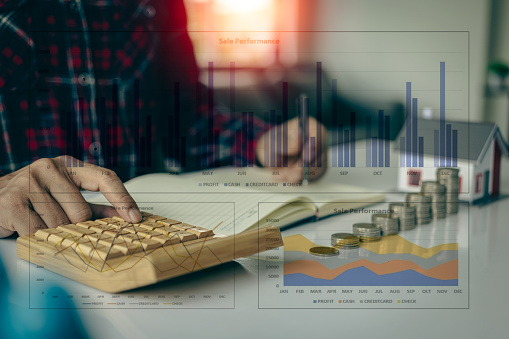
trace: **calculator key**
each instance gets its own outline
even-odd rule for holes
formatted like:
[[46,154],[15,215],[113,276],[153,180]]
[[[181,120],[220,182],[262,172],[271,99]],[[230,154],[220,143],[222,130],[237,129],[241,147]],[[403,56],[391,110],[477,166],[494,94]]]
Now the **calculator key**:
[[62,232],[63,231],[53,228],[50,228],[46,229],[38,230],[35,234],[36,237],[40,239],[42,239],[46,241],[52,234],[57,234]]
[[157,221],[164,220],[167,218],[157,215],[150,215],[152,216],[148,216],[147,218],[148,220]]
[[145,238],[141,243],[142,247],[146,250],[150,250],[158,248],[162,246],[162,244],[156,240]]
[[76,224],[76,225],[87,228],[91,228],[89,227],[94,226],[100,225],[100,223],[92,221],[86,221],[84,222],[80,222]]
[[91,225],[90,230],[98,233],[102,233],[106,231],[110,231],[115,232],[113,231],[118,231],[118,229],[110,225],[104,224],[100,224],[102,225],[92,226]]
[[172,244],[176,244],[181,242],[179,238],[175,235],[163,235],[159,236],[154,236],[149,239],[159,242],[162,246],[166,246]]
[[146,237],[143,236],[138,234],[129,234],[121,236],[121,239],[125,240],[127,242],[138,242],[143,241]]
[[117,220],[113,218],[104,218],[100,219],[96,219],[96,222],[103,224],[114,224],[119,220]]
[[139,242],[137,243],[129,243],[125,242],[127,243],[113,245],[113,249],[118,250],[124,255],[129,255],[134,254],[139,252],[143,252],[143,248]]
[[179,224],[182,222],[175,220],[171,219],[167,219],[167,218],[163,220],[159,220],[159,222],[164,224],[165,225],[169,226],[177,224]]
[[85,234],[91,234],[95,233],[95,231],[79,226],[72,224],[68,224],[66,225],[59,226],[58,225],[57,230],[63,231],[61,232],[71,234],[74,236],[79,238]]
[[167,226],[159,228],[153,231],[157,232],[161,232],[162,234],[166,234],[173,233],[181,231],[181,230],[170,226]]
[[183,231],[179,231],[181,232],[176,232],[177,236],[181,239],[182,242],[185,242],[191,240],[197,239],[197,235],[195,235],[195,234]]
[[198,238],[202,238],[207,237],[213,235],[213,231],[208,229],[198,228],[187,229],[186,231],[197,235]]
[[176,224],[172,226],[172,227],[180,229],[180,230],[184,231],[191,228],[195,228],[196,226],[185,223],[179,223],[181,224]]

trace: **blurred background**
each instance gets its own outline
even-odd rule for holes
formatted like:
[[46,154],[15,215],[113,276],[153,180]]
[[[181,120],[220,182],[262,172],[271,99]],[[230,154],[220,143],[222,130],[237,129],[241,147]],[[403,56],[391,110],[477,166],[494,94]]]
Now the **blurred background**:
[[[186,0],[190,32],[199,66],[202,70],[202,82],[207,84],[207,71],[211,53],[201,53],[217,48],[218,57],[214,59],[214,85],[216,96],[224,103],[228,104],[230,80],[229,72],[231,58],[218,47],[215,40],[207,38],[202,32],[223,31],[266,31],[266,39],[278,39],[278,31],[458,31],[467,32],[468,46],[468,102],[463,109],[447,111],[449,120],[496,121],[506,141],[509,135],[509,101],[507,75],[509,71],[509,0],[425,0],[252,0]],[[280,105],[281,82],[283,78],[294,86],[292,91],[309,93],[312,101],[317,78],[308,75],[317,69],[311,51],[320,51],[332,43],[326,34],[314,34],[312,40],[305,38],[305,34],[299,34],[297,38],[279,45],[264,46],[267,50],[266,59],[247,53],[236,60],[236,111],[251,111],[262,116],[263,107]],[[340,112],[356,111],[358,124],[362,124],[366,116],[375,115],[382,107],[391,117],[391,140],[395,137],[404,120],[404,88],[399,91],[389,91],[376,95],[368,91],[341,91],[354,83],[357,87],[369,87],[368,80],[355,74],[341,74],[338,84],[337,104]],[[419,117],[427,116],[437,118],[438,111],[436,103],[423,97],[419,103]],[[323,66],[323,82],[325,91],[331,77],[327,70],[341,69],[343,60],[339,58]],[[322,122],[330,127],[331,119],[327,112],[333,104],[328,99],[324,104]],[[420,83],[420,88],[437,88],[437,80],[429,76],[428,83]],[[412,62],[416,65],[426,63],[427,53],[421,53]],[[290,99],[289,116],[296,113]],[[422,41],[422,51],[426,50],[428,42]],[[365,67],[376,68],[376,64]]]
[[[486,100],[487,71],[491,62],[509,62],[509,40],[503,38],[509,30],[509,22],[506,18],[509,14],[509,2],[502,0],[451,0],[447,1],[387,0],[380,1],[364,0],[251,0],[240,1],[229,0],[185,0],[189,19],[188,30],[193,31],[338,31],[346,30],[351,31],[470,31],[470,78],[471,88],[470,99],[471,119],[481,120],[495,114],[487,114],[487,106],[492,111],[493,105]],[[260,81],[260,72],[255,73],[257,67],[259,72],[276,65],[287,67],[305,67],[307,63],[306,56],[303,52],[296,58],[271,58],[267,60],[246,60],[253,68],[252,78],[236,85],[254,86]],[[324,40],[308,41],[294,41],[293,45],[284,47],[293,51],[305,50],[311,48],[317,50],[331,43],[324,34]],[[207,56],[200,57],[200,51],[207,48],[203,45],[215,43],[200,40],[200,34],[191,32],[199,65],[205,70],[207,66]],[[394,103],[399,98],[388,95],[385,100]],[[229,60],[224,60],[223,67],[228,67]],[[216,82],[216,86],[221,86],[221,82]],[[277,32],[272,32],[273,36],[277,36]],[[339,67],[342,60],[337,60]],[[226,88],[228,83],[223,84]]]

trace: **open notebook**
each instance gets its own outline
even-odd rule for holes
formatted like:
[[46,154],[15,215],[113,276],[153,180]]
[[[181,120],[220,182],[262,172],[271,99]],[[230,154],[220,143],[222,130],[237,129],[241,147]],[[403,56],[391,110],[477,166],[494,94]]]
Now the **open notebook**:
[[[306,219],[315,220],[332,215],[346,212],[383,201],[385,196],[380,193],[370,193],[364,188],[334,183],[329,180],[320,180],[307,186],[293,187],[283,186],[281,182],[276,186],[270,186],[273,181],[269,171],[256,168],[242,169],[247,172],[243,181],[234,175],[236,170],[231,168],[214,170],[210,177],[200,172],[178,175],[171,175],[163,173],[145,175],[132,179],[124,184],[138,204],[140,208],[154,214],[163,215],[200,226],[211,228],[220,223],[215,232],[228,235],[244,231],[251,228],[271,225],[281,227],[287,226]],[[108,203],[103,196],[99,195],[87,200],[94,203]]]

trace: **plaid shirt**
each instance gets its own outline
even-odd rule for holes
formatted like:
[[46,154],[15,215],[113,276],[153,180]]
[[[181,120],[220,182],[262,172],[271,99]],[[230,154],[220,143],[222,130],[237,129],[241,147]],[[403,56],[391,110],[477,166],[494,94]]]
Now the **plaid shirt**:
[[40,158],[69,154],[84,161],[114,169],[124,181],[139,174],[168,170],[190,170],[227,164],[245,166],[255,162],[254,149],[255,140],[269,127],[246,113],[240,118],[227,110],[219,110],[213,99],[212,91],[199,84],[197,67],[191,43],[186,30],[186,16],[182,0],[0,0],[0,175],[14,171]]

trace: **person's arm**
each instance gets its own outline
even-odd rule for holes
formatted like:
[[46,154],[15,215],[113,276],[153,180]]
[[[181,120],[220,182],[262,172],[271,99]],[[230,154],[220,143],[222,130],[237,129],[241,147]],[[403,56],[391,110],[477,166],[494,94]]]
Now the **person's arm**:
[[[70,167],[66,166],[69,162],[74,164],[76,159],[63,156],[51,159],[40,159],[28,166],[0,178],[0,237],[6,237],[17,231],[20,236],[36,232],[38,229],[56,227],[60,225],[85,221],[91,219],[93,215],[108,216],[120,215],[123,219],[133,222],[141,221],[141,214],[136,204],[114,172],[101,167],[77,161],[77,166]],[[91,191],[101,191],[114,207],[98,206],[87,204],[79,190],[84,189]]]
[[[56,227],[63,224],[80,222],[89,219],[94,215],[98,217],[120,215],[127,220],[139,221],[141,216],[134,201],[114,172],[100,167],[80,162],[64,157],[29,160],[28,153],[37,145],[32,133],[37,133],[29,124],[29,94],[38,78],[35,65],[36,48],[28,33],[31,29],[32,17],[26,1],[14,1],[0,0],[0,66],[0,163],[0,237],[5,237],[15,232],[21,235],[32,233],[41,228]],[[105,206],[94,206],[85,202],[79,189],[84,189],[103,192],[116,209]],[[67,166],[76,162],[77,166]]]
[[[267,158],[264,153],[268,151],[265,145],[265,140],[269,140],[273,129],[281,131],[286,129],[271,125],[254,116],[243,114],[236,114],[232,115],[228,112],[213,111],[213,129],[221,131],[220,135],[205,147],[198,146],[191,149],[203,159],[205,167],[214,167],[223,165],[247,166],[252,163],[265,167],[272,167],[264,160],[273,158],[270,154]],[[327,167],[327,155],[325,142],[327,133],[326,128],[313,118],[309,118],[309,134],[303,142],[301,129],[297,118],[282,123],[288,125],[288,143],[287,152],[275,150],[274,158],[282,160],[278,163],[287,163],[288,167],[273,167],[281,174],[275,178],[282,181],[299,182],[303,179],[303,168],[306,167],[309,172],[309,180],[316,180],[324,174]],[[203,112],[203,119],[193,131],[193,134],[200,133],[207,136],[205,128],[211,118]],[[309,145],[312,137],[317,140],[317,126],[321,127],[321,143],[316,145],[314,149]],[[299,166],[299,160],[304,161],[302,151],[305,146],[310,150],[309,157],[306,161],[305,166]],[[198,130],[201,126],[202,130]]]

